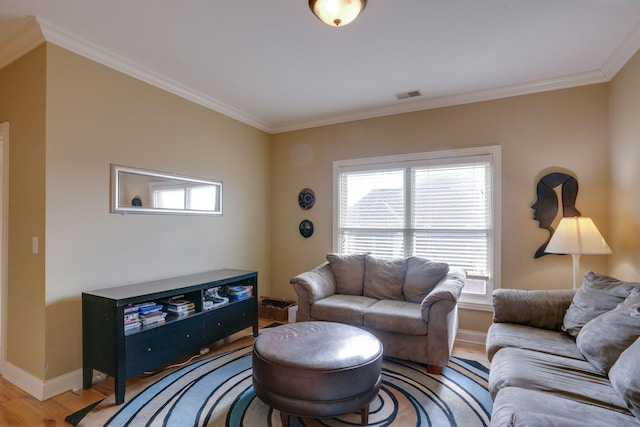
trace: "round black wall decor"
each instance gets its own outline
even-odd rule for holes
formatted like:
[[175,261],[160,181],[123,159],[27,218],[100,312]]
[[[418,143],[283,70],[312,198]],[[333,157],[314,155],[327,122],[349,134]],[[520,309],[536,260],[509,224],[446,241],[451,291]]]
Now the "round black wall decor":
[[314,231],[314,227],[313,223],[309,220],[304,219],[299,225],[299,231],[301,235],[305,238],[307,238],[311,237]]
[[313,190],[309,188],[305,188],[301,190],[298,196],[298,203],[301,209],[305,210],[309,210],[314,206],[315,202],[315,194]]

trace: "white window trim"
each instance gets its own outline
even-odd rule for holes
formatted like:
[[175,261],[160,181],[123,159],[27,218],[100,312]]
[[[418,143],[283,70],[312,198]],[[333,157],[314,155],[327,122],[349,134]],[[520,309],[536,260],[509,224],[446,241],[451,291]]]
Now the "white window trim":
[[[395,166],[404,167],[409,166],[413,163],[423,161],[447,163],[447,159],[455,159],[460,157],[483,156],[491,156],[492,160],[492,229],[494,233],[492,249],[489,254],[491,267],[491,290],[500,289],[501,231],[501,149],[499,145],[481,147],[446,150],[418,153],[334,161],[333,166],[333,250],[338,252],[339,232],[338,226],[339,212],[339,193],[338,189],[340,173],[346,171],[366,170],[377,165],[383,165],[390,168]],[[481,297],[464,294],[459,301],[459,307],[464,308],[485,311],[492,311],[491,291]]]

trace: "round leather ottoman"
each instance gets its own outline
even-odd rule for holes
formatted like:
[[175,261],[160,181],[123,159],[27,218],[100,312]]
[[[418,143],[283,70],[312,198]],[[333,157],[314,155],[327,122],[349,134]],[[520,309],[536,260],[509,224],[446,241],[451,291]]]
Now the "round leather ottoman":
[[280,411],[283,427],[288,426],[288,415],[316,418],[337,416],[361,410],[362,425],[368,424],[369,403],[377,396],[380,386],[383,347],[379,340],[370,333],[356,327],[332,322],[301,322],[265,329],[255,340],[253,350],[253,386],[256,394],[264,403]]

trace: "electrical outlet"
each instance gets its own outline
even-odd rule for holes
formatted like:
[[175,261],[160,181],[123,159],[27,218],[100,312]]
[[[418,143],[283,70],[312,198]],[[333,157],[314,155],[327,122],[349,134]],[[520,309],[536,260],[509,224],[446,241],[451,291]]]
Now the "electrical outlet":
[[205,348],[201,348],[199,354],[202,355],[206,354],[210,351],[209,347],[203,347]]

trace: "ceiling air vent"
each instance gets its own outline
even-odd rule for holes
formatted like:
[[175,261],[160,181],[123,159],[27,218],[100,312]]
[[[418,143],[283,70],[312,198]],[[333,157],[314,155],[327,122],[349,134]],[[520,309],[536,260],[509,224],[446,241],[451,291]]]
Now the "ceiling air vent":
[[412,91],[404,92],[395,94],[396,98],[400,100],[410,98],[422,96],[421,92],[418,90],[414,90]]

